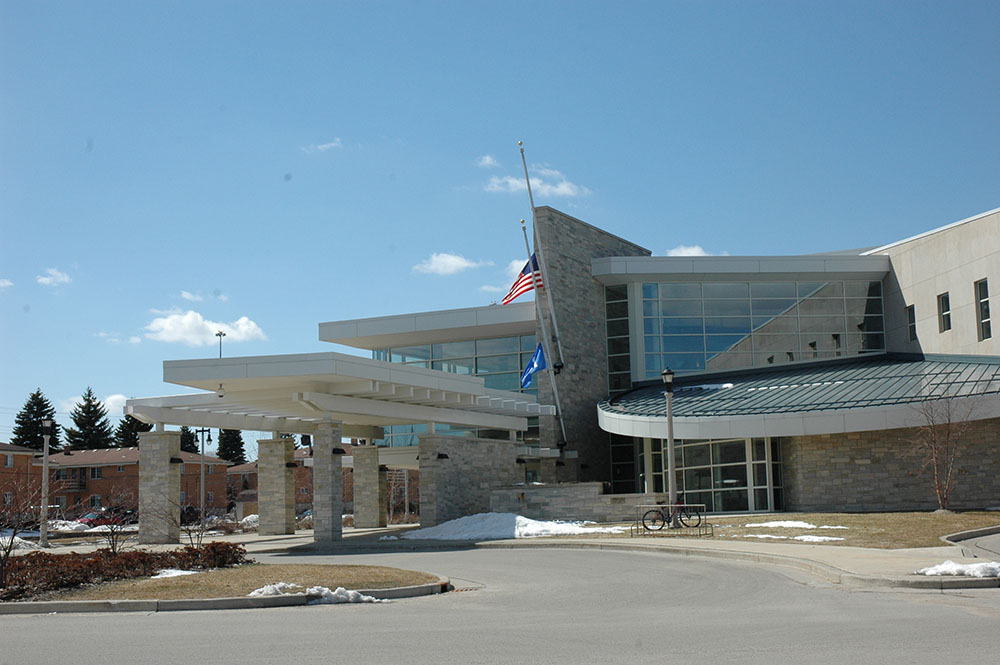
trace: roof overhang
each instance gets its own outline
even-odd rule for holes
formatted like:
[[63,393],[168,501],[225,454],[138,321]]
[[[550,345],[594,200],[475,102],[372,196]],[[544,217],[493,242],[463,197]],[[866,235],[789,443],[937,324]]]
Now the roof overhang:
[[432,343],[438,343],[531,334],[535,334],[535,307],[531,301],[502,306],[498,305],[470,308],[442,310],[391,316],[319,323],[319,340],[364,349],[374,349]]
[[665,257],[606,257],[591,259],[591,269],[593,277],[607,286],[640,281],[731,281],[735,280],[776,281],[881,280],[890,270],[889,256],[810,255],[806,256],[773,256],[755,257],[751,256]]
[[124,412],[143,421],[153,423],[304,434],[312,434],[321,422],[341,422],[344,437],[372,439],[381,437],[385,426],[418,423],[441,423],[491,429],[526,430],[528,416],[552,415],[555,407],[538,404],[533,396],[484,388],[483,378],[461,375],[333,353],[318,353],[219,359],[164,361],[164,381],[211,392],[127,400]]

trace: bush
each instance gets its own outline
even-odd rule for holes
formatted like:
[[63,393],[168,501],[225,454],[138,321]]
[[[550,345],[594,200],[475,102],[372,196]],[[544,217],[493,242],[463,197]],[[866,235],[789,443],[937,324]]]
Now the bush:
[[12,557],[8,564],[8,585],[0,590],[0,600],[13,600],[83,585],[131,578],[151,576],[163,568],[196,569],[224,568],[250,562],[243,547],[232,543],[213,542],[199,547],[187,547],[177,550],[162,552],[136,551],[124,552],[114,555],[106,548],[89,554],[53,554],[45,552],[33,552],[24,556]]

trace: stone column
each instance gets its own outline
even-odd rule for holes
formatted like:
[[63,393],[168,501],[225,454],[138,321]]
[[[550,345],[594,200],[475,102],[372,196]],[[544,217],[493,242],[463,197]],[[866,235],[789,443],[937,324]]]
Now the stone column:
[[354,503],[355,527],[372,528],[387,526],[387,468],[378,464],[378,446],[359,446],[352,449],[354,465]]
[[294,469],[285,465],[294,462],[294,440],[290,438],[258,440],[258,489],[259,535],[270,535],[293,534],[295,530],[294,497]]
[[343,508],[342,485],[342,453],[334,453],[341,445],[341,425],[338,421],[319,424],[313,437],[313,509],[314,543],[331,544],[342,540],[342,512]]
[[[143,544],[155,544],[178,543],[180,536],[180,461],[180,431],[153,431],[139,434],[139,542]],[[177,459],[179,463],[171,463],[172,458]]]

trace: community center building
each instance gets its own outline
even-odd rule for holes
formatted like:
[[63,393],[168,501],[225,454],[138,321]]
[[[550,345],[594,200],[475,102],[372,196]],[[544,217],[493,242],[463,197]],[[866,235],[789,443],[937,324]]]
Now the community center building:
[[[937,500],[914,443],[920,428],[943,418],[967,422],[951,503],[957,509],[1000,504],[1000,348],[991,328],[990,287],[1000,281],[1000,208],[882,247],[807,255],[664,257],[547,206],[534,210],[535,301],[320,323],[319,339],[372,352],[371,360],[334,353],[165,362],[164,380],[207,391],[202,394],[129,400],[126,411],[148,422],[274,431],[274,439],[260,443],[260,501],[262,530],[269,510],[276,529],[287,529],[291,487],[282,474],[292,450],[279,433],[310,433],[322,447],[313,457],[316,539],[339,537],[329,483],[342,436],[365,440],[353,450],[356,525],[379,524],[384,467],[420,468],[421,522],[429,524],[490,508],[532,516],[623,519],[665,491],[667,420],[662,370],[674,371],[673,410],[677,486],[687,502],[705,504],[708,511],[894,510],[935,508]],[[164,491],[173,434],[162,427],[144,436],[140,451],[154,450],[145,441],[161,441],[147,494]],[[546,368],[521,381],[539,346],[544,348]]]

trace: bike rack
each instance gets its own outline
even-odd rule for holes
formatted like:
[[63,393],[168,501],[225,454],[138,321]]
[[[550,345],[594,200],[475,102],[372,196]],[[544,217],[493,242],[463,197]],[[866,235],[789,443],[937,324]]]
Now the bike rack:
[[656,509],[662,510],[666,508],[667,504],[641,504],[636,506],[636,521],[630,525],[630,537],[642,537],[646,536],[655,537],[693,537],[714,536],[714,527],[709,521],[708,517],[705,513],[705,504],[674,504],[674,507],[686,508],[701,514],[702,520],[698,527],[687,527],[678,522],[678,528],[665,527],[660,530],[650,530],[645,528],[642,523],[642,517],[647,510]]

